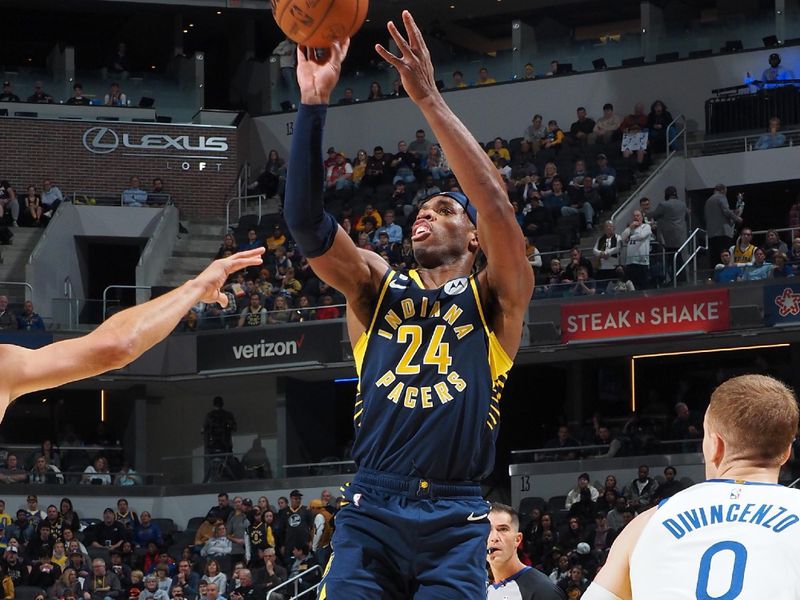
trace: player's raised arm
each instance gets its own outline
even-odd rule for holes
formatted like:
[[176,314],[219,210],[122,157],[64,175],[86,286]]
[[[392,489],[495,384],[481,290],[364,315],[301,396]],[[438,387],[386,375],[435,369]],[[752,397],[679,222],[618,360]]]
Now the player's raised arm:
[[330,96],[339,79],[342,62],[346,55],[350,40],[341,45],[337,41],[321,59],[313,49],[298,47],[297,77],[301,92],[301,103],[295,122],[287,177],[284,216],[291,233],[316,274],[327,283],[343,293],[359,321],[366,325],[371,315],[372,302],[377,293],[379,283],[388,266],[377,254],[358,249],[333,216],[324,210],[323,197],[324,172],[322,158],[322,137]]
[[403,37],[393,23],[388,23],[388,29],[398,46],[401,56],[396,56],[378,44],[375,50],[398,70],[405,90],[421,110],[441,145],[452,169],[465,193],[478,212],[478,240],[488,262],[487,274],[490,291],[496,298],[501,313],[493,324],[503,346],[513,356],[519,345],[519,332],[522,316],[531,298],[533,286],[533,274],[525,254],[524,238],[514,216],[514,212],[497,169],[469,131],[447,105],[437,88],[430,54],[419,29],[408,11],[404,11],[402,15],[408,39]]
[[78,338],[62,341],[34,350],[11,345],[0,345],[0,361],[4,366],[4,375],[0,385],[0,420],[11,401],[21,395],[38,390],[51,388],[125,366],[170,334],[181,319],[198,302],[227,304],[227,297],[219,291],[229,275],[248,267],[261,264],[264,248],[258,248],[215,261],[195,278],[168,293],[150,301],[115,314],[89,334]]

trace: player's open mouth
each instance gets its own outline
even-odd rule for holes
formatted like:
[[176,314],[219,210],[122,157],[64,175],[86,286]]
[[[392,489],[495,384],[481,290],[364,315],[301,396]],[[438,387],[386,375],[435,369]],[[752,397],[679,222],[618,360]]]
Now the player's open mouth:
[[495,547],[488,547],[487,550],[487,554],[490,555],[501,550],[501,548]]
[[420,241],[426,239],[431,233],[431,227],[427,222],[423,221],[419,221],[414,224],[412,231],[412,241]]

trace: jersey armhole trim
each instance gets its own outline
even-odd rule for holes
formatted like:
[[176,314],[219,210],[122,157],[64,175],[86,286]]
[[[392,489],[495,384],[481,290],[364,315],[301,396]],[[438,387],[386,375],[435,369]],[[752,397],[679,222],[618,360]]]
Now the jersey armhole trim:
[[386,273],[382,282],[381,289],[372,317],[369,327],[361,336],[353,347],[353,355],[358,377],[360,380],[363,362],[366,352],[367,346],[379,314],[387,290],[396,273],[393,269],[389,268]]
[[476,276],[471,275],[469,279],[470,283],[483,327],[486,334],[489,348],[489,360],[493,382],[496,381],[499,376],[507,374],[513,365],[513,361],[502,346],[495,334],[491,329],[486,319],[478,287]]

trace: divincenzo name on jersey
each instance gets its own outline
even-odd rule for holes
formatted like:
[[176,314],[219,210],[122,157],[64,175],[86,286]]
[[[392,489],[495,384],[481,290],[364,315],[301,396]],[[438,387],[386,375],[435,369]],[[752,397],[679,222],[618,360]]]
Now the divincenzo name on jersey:
[[776,533],[782,532],[799,522],[800,517],[790,512],[784,507],[771,504],[760,504],[750,503],[744,504],[732,503],[728,505],[720,504],[686,510],[662,521],[662,525],[678,540],[693,531],[718,524],[735,522],[764,527]]

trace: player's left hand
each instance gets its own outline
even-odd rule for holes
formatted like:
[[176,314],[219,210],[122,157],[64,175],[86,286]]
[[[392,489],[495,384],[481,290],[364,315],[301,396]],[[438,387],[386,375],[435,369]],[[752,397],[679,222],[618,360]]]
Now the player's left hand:
[[216,260],[193,280],[202,286],[201,296],[198,300],[209,304],[218,302],[224,309],[228,302],[228,297],[220,291],[230,275],[248,267],[262,265],[262,256],[265,251],[264,246],[234,254],[226,258]]
[[403,87],[411,99],[418,102],[426,98],[438,95],[430,53],[419,29],[409,11],[404,10],[402,16],[408,40],[403,37],[393,22],[388,23],[387,28],[400,50],[401,57],[396,56],[379,44],[375,46],[376,52],[385,60],[395,67],[401,78]]

